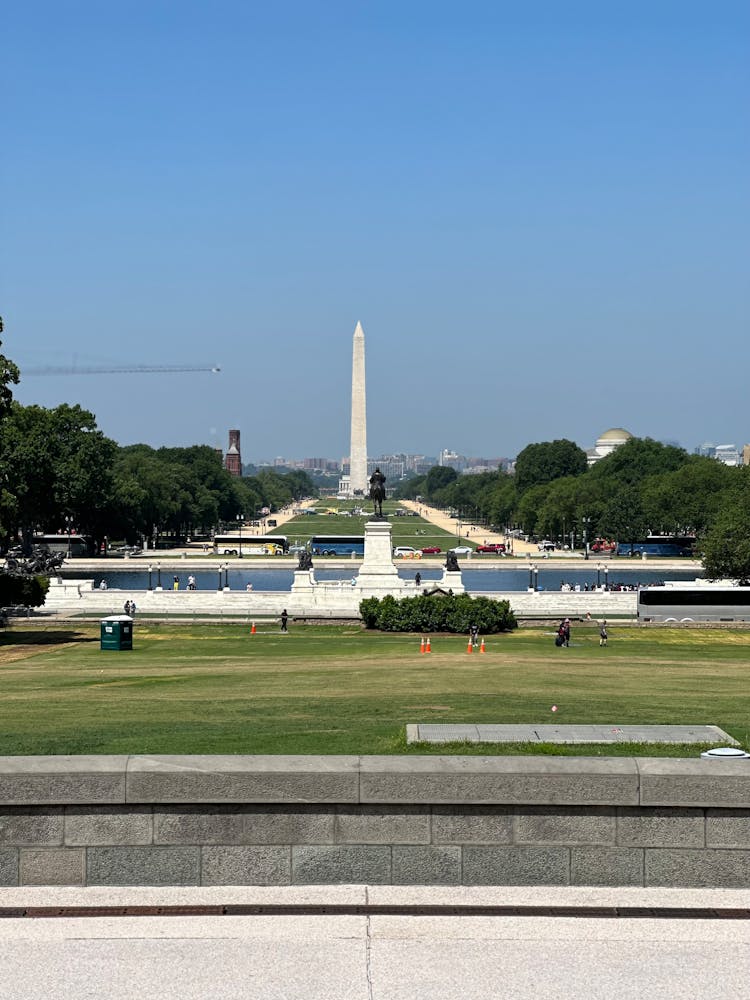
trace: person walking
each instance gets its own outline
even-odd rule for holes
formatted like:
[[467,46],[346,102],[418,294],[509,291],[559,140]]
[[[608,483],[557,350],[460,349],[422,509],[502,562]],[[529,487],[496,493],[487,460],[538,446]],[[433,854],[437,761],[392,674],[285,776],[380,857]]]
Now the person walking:
[[607,646],[608,642],[608,635],[607,624],[606,620],[603,620],[600,629],[600,636],[599,643],[600,647],[603,646]]
[[415,574],[415,584],[418,588],[419,587],[421,583],[421,575],[419,571]]
[[280,617],[281,623],[281,633],[288,633],[288,626],[287,628],[288,620],[288,614],[286,609],[283,609]]

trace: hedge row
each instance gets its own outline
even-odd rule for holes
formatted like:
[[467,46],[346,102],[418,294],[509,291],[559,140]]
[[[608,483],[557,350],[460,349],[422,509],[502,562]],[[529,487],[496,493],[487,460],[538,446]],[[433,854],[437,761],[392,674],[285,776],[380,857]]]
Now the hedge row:
[[360,604],[360,613],[367,629],[396,632],[441,632],[464,633],[475,627],[483,634],[488,634],[513,630],[518,624],[507,600],[498,601],[485,597],[472,598],[469,594],[458,595],[436,595],[411,597],[398,600],[390,594],[381,599],[375,597],[362,600]]

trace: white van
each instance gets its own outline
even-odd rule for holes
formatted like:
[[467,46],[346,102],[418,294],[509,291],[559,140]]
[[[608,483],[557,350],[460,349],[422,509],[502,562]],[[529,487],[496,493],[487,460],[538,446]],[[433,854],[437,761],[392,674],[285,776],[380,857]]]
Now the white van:
[[421,552],[413,547],[407,546],[398,546],[394,548],[393,553],[394,557],[410,558],[421,557]]

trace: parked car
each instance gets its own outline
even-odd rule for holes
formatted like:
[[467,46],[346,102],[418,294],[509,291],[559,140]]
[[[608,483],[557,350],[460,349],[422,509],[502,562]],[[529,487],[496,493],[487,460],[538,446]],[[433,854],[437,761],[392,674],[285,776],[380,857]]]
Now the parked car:
[[466,545],[456,546],[448,551],[456,555],[466,555],[470,554],[473,550],[471,546]]
[[550,552],[555,550],[555,544],[548,540],[543,540],[538,543],[538,550],[545,552]]
[[485,544],[479,545],[476,548],[476,552],[481,553],[486,553],[503,554],[506,550],[506,545],[503,543],[489,543]]
[[422,554],[436,554],[442,551],[439,546],[426,546],[421,549]]
[[394,557],[403,557],[412,558],[421,556],[421,552],[414,548],[409,546],[396,546],[393,551]]

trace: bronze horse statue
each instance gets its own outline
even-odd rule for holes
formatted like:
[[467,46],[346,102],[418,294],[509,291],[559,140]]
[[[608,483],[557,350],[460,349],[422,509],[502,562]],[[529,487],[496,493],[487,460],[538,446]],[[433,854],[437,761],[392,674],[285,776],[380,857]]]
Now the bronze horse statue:
[[386,478],[377,467],[370,479],[370,488],[369,495],[373,502],[374,515],[379,518],[383,518],[382,507],[382,503],[386,496],[385,485]]

